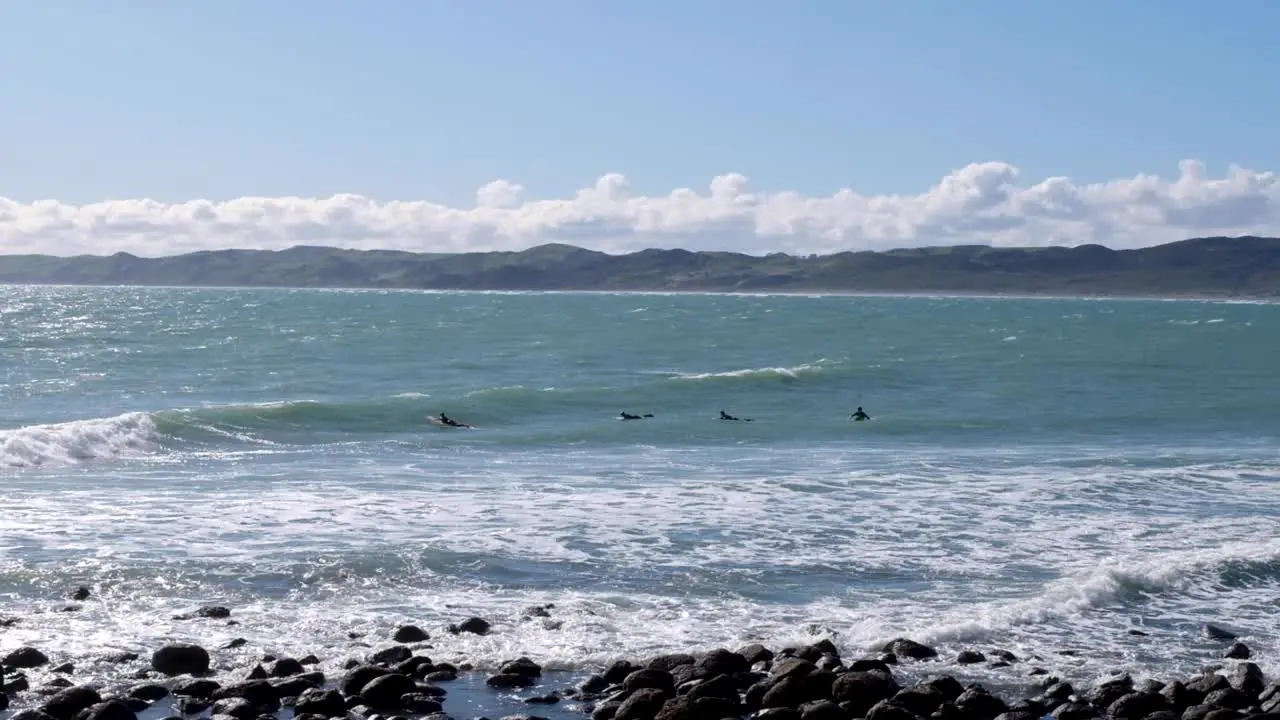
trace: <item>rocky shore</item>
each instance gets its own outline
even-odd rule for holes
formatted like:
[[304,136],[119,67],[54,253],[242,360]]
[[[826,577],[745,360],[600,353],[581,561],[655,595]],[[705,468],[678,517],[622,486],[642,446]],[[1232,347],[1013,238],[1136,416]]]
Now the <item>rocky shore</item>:
[[[1207,720],[1280,719],[1280,680],[1266,678],[1246,646],[1212,625],[1205,630],[1225,645],[1221,659],[1190,677],[1140,680],[1121,672],[1088,688],[1076,688],[1037,665],[1038,658],[1021,658],[1005,650],[967,650],[944,663],[935,649],[902,637],[865,656],[844,657],[829,639],[803,646],[770,649],[760,645],[695,653],[618,660],[594,674],[546,672],[533,657],[519,656],[487,671],[432,659],[431,635],[417,626],[405,624],[358,656],[339,658],[257,656],[253,662],[230,668],[217,657],[247,645],[242,639],[211,649],[192,644],[168,644],[145,655],[126,653],[96,660],[116,669],[105,678],[77,685],[75,663],[52,659],[36,647],[20,646],[0,656],[0,712],[15,720],[137,720],[139,716],[180,720],[270,720],[274,718],[378,720],[445,719],[475,716],[451,702],[451,685],[483,676],[480,692],[532,709],[506,718],[540,718],[539,707],[594,720],[720,720],[751,718],[778,720],[1081,720]],[[1005,669],[1031,691],[1016,697],[944,673],[956,665]],[[449,635],[488,635],[492,627],[482,618],[469,618],[446,628]],[[206,606],[189,617],[225,620],[230,610]],[[547,608],[531,608],[525,614],[553,623]]]

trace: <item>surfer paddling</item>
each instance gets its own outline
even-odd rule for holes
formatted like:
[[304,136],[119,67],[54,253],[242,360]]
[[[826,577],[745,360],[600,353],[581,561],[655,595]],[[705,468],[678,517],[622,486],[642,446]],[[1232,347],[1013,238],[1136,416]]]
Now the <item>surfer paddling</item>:
[[869,415],[865,412],[861,406],[858,406],[854,413],[850,417],[855,421],[863,421],[871,419]]
[[457,421],[447,416],[444,412],[440,412],[436,420],[442,425],[461,428],[471,428],[471,425]]

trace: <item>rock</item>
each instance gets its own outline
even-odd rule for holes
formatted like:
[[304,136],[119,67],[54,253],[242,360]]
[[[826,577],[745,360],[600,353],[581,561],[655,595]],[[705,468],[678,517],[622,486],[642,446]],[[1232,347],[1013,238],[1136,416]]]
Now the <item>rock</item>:
[[137,720],[136,712],[128,703],[120,699],[111,699],[96,704],[88,709],[87,713],[81,715],[84,720]]
[[550,694],[538,696],[532,696],[524,699],[525,704],[539,704],[550,705],[559,703],[562,699],[560,696],[554,693],[550,693]]
[[426,714],[440,712],[442,711],[442,705],[440,701],[429,695],[421,693],[407,693],[401,697],[399,703],[401,707],[410,712],[416,714]]
[[1210,639],[1221,640],[1234,640],[1238,637],[1235,633],[1213,624],[1206,624],[1203,629],[1204,634]]
[[971,685],[960,696],[955,699],[953,704],[969,718],[980,718],[984,720],[988,720],[1006,711],[1007,707],[1003,700],[996,696],[989,693],[986,689],[979,685]]
[[517,674],[526,675],[530,677],[540,677],[542,673],[542,668],[536,663],[526,657],[523,656],[503,664],[499,670],[499,674]]
[[667,700],[653,720],[705,720],[739,716],[739,707],[736,698],[732,701],[719,697],[695,697],[685,696]]
[[1236,666],[1228,677],[1228,681],[1232,687],[1247,695],[1256,698],[1262,693],[1266,685],[1263,672],[1257,664],[1250,662],[1244,662]]
[[526,688],[534,686],[537,682],[534,677],[522,674],[514,673],[500,673],[490,676],[486,681],[486,685],[491,688],[500,689]]
[[621,706],[621,701],[607,701],[596,706],[591,715],[592,720],[613,720],[617,711]]
[[779,680],[788,677],[801,677],[810,674],[816,670],[816,666],[808,660],[796,657],[790,657],[777,660],[773,663],[770,673],[773,677]]
[[550,617],[550,610],[555,608],[555,604],[549,603],[547,604],[532,606],[525,608],[521,611],[521,617],[525,619],[540,618],[545,618]]
[[747,661],[749,665],[754,665],[759,662],[770,662],[774,657],[774,653],[763,646],[759,644],[751,644],[739,649],[736,654],[743,657]]
[[1107,707],[1107,711],[1110,716],[1119,720],[1140,720],[1151,714],[1159,711],[1168,710],[1170,706],[1167,698],[1157,693],[1147,692],[1133,692],[1125,695],[1117,699]]
[[1237,710],[1220,708],[1208,711],[1204,716],[1204,720],[1237,720],[1245,716]]
[[81,585],[74,590],[70,595],[70,599],[77,602],[87,600],[91,595],[91,591],[87,586]]
[[210,699],[221,688],[220,684],[212,680],[202,679],[192,679],[175,684],[172,691],[174,695],[182,697],[192,697],[202,699]]
[[621,703],[613,717],[616,720],[653,720],[660,711],[665,703],[667,695],[660,690],[652,688],[642,688],[633,693]]
[[917,686],[901,690],[891,697],[893,703],[909,710],[917,716],[927,717],[949,700],[938,688],[922,685]]
[[321,683],[316,683],[308,680],[301,676],[297,676],[290,678],[276,679],[270,682],[270,685],[275,692],[275,695],[281,700],[300,697],[305,691],[318,687]]
[[837,677],[832,686],[832,699],[841,704],[849,703],[845,710],[849,710],[857,717],[861,717],[877,704],[892,697],[901,689],[898,684],[889,673],[874,670],[870,671],[849,671]]
[[167,688],[161,685],[153,684],[144,684],[131,689],[129,693],[129,697],[137,698],[149,702],[155,702],[169,696],[170,692]]
[[176,711],[183,715],[196,715],[204,711],[209,708],[211,704],[209,701],[192,698],[180,698],[175,704]]
[[1228,659],[1249,659],[1252,655],[1250,648],[1242,642],[1236,641],[1223,653],[1223,658]]
[[217,619],[226,619],[232,614],[228,608],[221,606],[202,606],[194,611],[173,617],[176,620],[188,620],[200,618]]
[[312,714],[327,717],[341,718],[347,714],[347,706],[341,694],[334,690],[326,690],[318,688],[313,688],[305,691],[298,697],[294,705],[294,714]]
[[848,720],[848,716],[840,706],[829,700],[820,700],[815,702],[805,703],[800,708],[801,720]]
[[410,649],[402,645],[395,645],[376,652],[369,656],[370,663],[381,665],[395,665],[405,661],[412,657],[413,653]]
[[750,671],[751,665],[743,655],[731,652],[726,649],[716,649],[709,652],[694,664],[705,672],[707,677],[712,677]]
[[210,711],[214,718],[220,715],[228,716],[237,720],[255,720],[258,715],[258,711],[253,704],[244,698],[234,697],[219,700],[211,706]]
[[260,665],[254,665],[245,675],[245,680],[266,680],[269,676],[265,668]]
[[866,713],[866,720],[916,720],[916,716],[908,710],[892,703],[886,700],[878,703],[871,708]]
[[643,689],[655,689],[667,696],[674,694],[675,683],[671,673],[661,669],[643,668],[628,674],[622,683],[623,690],[629,693],[633,693]]
[[0,694],[6,694],[10,695],[23,692],[29,689],[29,682],[25,676],[19,675],[6,682],[0,690]]
[[478,635],[486,635],[491,631],[491,626],[489,622],[479,617],[470,617],[460,623],[451,625],[448,628],[449,632],[453,634],[468,633]]
[[1021,710],[1009,711],[996,716],[995,720],[1039,720],[1042,716],[1034,712]]
[[629,674],[641,668],[625,660],[619,660],[610,665],[603,674],[603,676],[607,684],[614,685],[621,683]]
[[669,672],[675,668],[684,665],[691,665],[695,664],[695,658],[691,655],[683,653],[674,653],[657,656],[651,659],[645,664],[647,668],[653,670],[665,671]]
[[897,658],[906,657],[911,659],[920,660],[937,657],[936,650],[917,642],[904,638],[898,638],[888,643],[881,649],[885,652],[892,652]]
[[1180,714],[1171,710],[1162,710],[1153,713],[1145,717],[1143,720],[1180,720]]
[[71,720],[81,711],[101,702],[102,698],[95,689],[88,687],[70,687],[56,693],[41,707],[41,711],[57,720]]
[[1214,691],[1230,687],[1230,683],[1224,676],[1210,672],[1193,679],[1186,684],[1186,689],[1196,697],[1198,702],[1210,693]]
[[1244,693],[1232,687],[1227,687],[1210,693],[1205,697],[1204,704],[1223,709],[1244,710],[1254,703],[1252,699]]
[[73,663],[67,662],[68,663],[63,663],[51,669],[50,672],[62,674],[73,674],[75,667]]
[[429,673],[423,678],[429,682],[448,682],[455,681],[459,678],[456,672],[449,670],[436,670]]
[[984,654],[980,652],[969,650],[967,650],[960,653],[957,657],[956,662],[959,664],[973,664],[985,662],[986,658]]
[[400,643],[414,643],[426,641],[430,639],[428,634],[418,626],[414,625],[406,625],[398,627],[393,636],[394,641]]
[[138,653],[125,651],[116,653],[109,654],[103,657],[103,661],[114,664],[124,664],[140,659]]
[[417,687],[413,680],[407,676],[396,673],[390,673],[374,679],[364,686],[360,693],[361,696],[369,706],[377,710],[398,710],[401,706],[401,697],[417,691]]
[[271,708],[278,707],[280,697],[277,689],[265,680],[252,680],[225,686],[214,694],[214,699],[242,698],[256,706]]
[[270,677],[283,678],[299,675],[305,672],[305,668],[298,660],[290,658],[280,658],[274,662],[268,672]]
[[38,649],[28,646],[24,646],[12,651],[0,659],[0,664],[11,669],[23,669],[39,667],[49,662],[48,657]]
[[200,646],[189,644],[170,644],[155,651],[152,656],[151,663],[154,670],[169,676],[184,674],[203,674],[209,670],[210,660],[208,653]]
[[10,718],[10,720],[55,720],[39,710],[33,709],[26,709],[13,714]]
[[767,708],[751,716],[755,720],[802,720],[801,712],[797,709],[791,708]]
[[789,676],[776,680],[764,694],[760,701],[762,708],[783,707],[795,708],[812,698],[804,677]]
[[1077,702],[1067,702],[1058,706],[1052,711],[1051,716],[1056,720],[1093,720],[1101,716],[1099,712],[1094,706],[1087,703]]

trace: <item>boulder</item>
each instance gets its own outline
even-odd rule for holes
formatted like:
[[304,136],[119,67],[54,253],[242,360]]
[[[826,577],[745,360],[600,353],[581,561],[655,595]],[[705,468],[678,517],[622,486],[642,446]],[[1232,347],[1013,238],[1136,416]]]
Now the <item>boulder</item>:
[[210,665],[210,658],[206,650],[197,645],[189,644],[170,644],[155,651],[152,656],[151,662],[153,669],[165,675],[172,676],[183,674],[202,674],[208,672]]
[[418,626],[414,625],[406,625],[398,627],[393,636],[393,640],[398,643],[414,643],[426,641],[430,639],[428,634]]

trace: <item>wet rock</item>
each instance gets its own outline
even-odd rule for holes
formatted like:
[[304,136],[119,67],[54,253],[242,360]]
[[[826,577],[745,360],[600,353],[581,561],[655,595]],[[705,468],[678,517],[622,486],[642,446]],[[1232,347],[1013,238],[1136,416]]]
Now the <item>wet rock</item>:
[[1258,697],[1266,685],[1263,672],[1257,664],[1250,662],[1244,662],[1236,666],[1228,677],[1228,681],[1232,687],[1241,692],[1252,697]]
[[175,704],[175,708],[181,715],[196,715],[204,711],[210,707],[211,703],[206,700],[202,700],[194,698],[180,698]]
[[1244,710],[1254,703],[1252,699],[1244,693],[1232,687],[1227,687],[1210,693],[1205,697],[1204,704],[1223,709]]
[[938,688],[921,685],[917,686],[900,690],[892,698],[892,703],[909,710],[917,716],[927,717],[949,700]]
[[871,708],[866,713],[866,720],[916,720],[916,716],[908,710],[892,703],[886,700],[878,703]]
[[1238,720],[1244,717],[1243,713],[1233,709],[1224,709],[1221,708],[1208,711],[1204,716],[1204,720]]
[[152,684],[137,685],[129,691],[128,696],[150,702],[155,702],[169,696],[171,691],[162,685]]
[[259,664],[260,665],[254,665],[244,676],[246,680],[264,680],[268,678],[269,674],[263,666]]
[[773,664],[770,673],[774,678],[779,679],[790,677],[802,677],[816,671],[816,666],[808,660],[796,657],[788,657],[775,661]]
[[550,617],[550,610],[556,608],[554,604],[549,603],[547,604],[532,606],[525,608],[520,612],[523,619],[542,618]]
[[986,661],[986,656],[981,652],[970,650],[966,650],[958,654],[956,661],[959,664],[974,664],[981,663]]
[[274,662],[268,672],[270,677],[281,678],[286,678],[302,674],[305,670],[304,666],[296,659],[288,658],[280,658]]
[[532,696],[524,699],[525,704],[537,704],[550,705],[559,703],[562,699],[560,696],[554,693],[550,693],[550,694],[538,696]]
[[457,673],[451,670],[440,670],[438,669],[425,675],[424,679],[429,682],[449,682],[456,681],[458,677]]
[[1252,655],[1250,648],[1242,642],[1236,641],[1223,653],[1223,658],[1228,659],[1249,659]]
[[665,703],[667,695],[660,690],[652,688],[643,688],[634,692],[622,702],[613,716],[614,720],[653,720],[660,711]]
[[890,665],[877,658],[863,658],[854,660],[848,665],[848,670],[864,672],[873,670],[882,672],[887,674],[891,674],[891,670]]
[[1160,710],[1146,716],[1143,720],[1180,720],[1180,714],[1172,710]]
[[770,662],[774,657],[774,653],[760,644],[751,644],[739,649],[736,654],[743,657],[750,666],[760,662]]
[[839,676],[832,685],[832,699],[843,705],[849,703],[846,709],[853,713],[855,717],[861,717],[877,704],[894,696],[901,688],[889,673],[873,670],[871,671],[850,671]]
[[294,714],[312,714],[327,717],[344,717],[347,713],[347,705],[341,694],[334,690],[328,690],[317,688],[311,688],[299,695],[294,705]]
[[279,704],[279,694],[276,688],[264,680],[252,680],[226,686],[218,690],[214,695],[214,699],[241,698],[258,707],[276,708]]
[[139,653],[125,651],[116,653],[109,654],[103,657],[103,661],[113,664],[125,664],[139,659]]
[[309,654],[297,660],[303,665],[308,666],[319,665],[321,662],[320,658],[313,654]]
[[752,715],[753,720],[802,720],[801,712],[797,709],[791,708],[768,708]]
[[428,714],[442,711],[442,705],[440,701],[429,695],[421,693],[407,693],[400,698],[399,705],[405,710],[415,714]]
[[1133,692],[1125,695],[1117,699],[1107,707],[1107,711],[1110,716],[1119,720],[1140,720],[1153,713],[1170,709],[1168,699],[1158,693],[1150,692]]
[[1174,680],[1160,690],[1161,695],[1165,697],[1170,710],[1180,713],[1191,705],[1203,699],[1202,695],[1193,700],[1185,684],[1180,681]]
[[276,696],[282,700],[299,697],[303,693],[320,685],[321,683],[313,682],[300,676],[296,676],[291,678],[277,679],[269,682]]
[[396,645],[376,652],[369,656],[369,661],[374,664],[383,665],[395,665],[405,661],[412,657],[413,653],[410,649],[402,645]]
[[974,685],[967,688],[953,703],[966,717],[988,720],[1006,711],[1008,707],[1002,699],[990,693],[983,687],[979,685]]
[[530,677],[540,677],[542,673],[542,668],[536,663],[527,657],[522,656],[514,660],[507,662],[500,666],[499,671],[500,674],[517,674],[526,675]]
[[91,590],[87,586],[81,585],[74,590],[70,595],[70,599],[77,602],[87,600],[91,595]]
[[1067,702],[1058,706],[1051,712],[1051,716],[1056,720],[1093,720],[1101,716],[1100,712],[1091,704],[1079,702]]
[[760,700],[761,706],[765,708],[778,707],[789,707],[794,708],[811,699],[817,699],[812,697],[804,677],[789,676],[774,681]]
[[716,649],[709,652],[694,664],[705,672],[707,677],[713,677],[719,675],[730,675],[737,673],[750,671],[751,664],[743,655],[723,649]]
[[210,660],[208,653],[201,646],[190,644],[170,644],[155,651],[152,656],[151,663],[154,670],[169,676],[184,674],[203,674],[209,670]]
[[684,665],[691,665],[695,664],[695,658],[691,655],[683,653],[672,653],[655,657],[649,660],[646,664],[647,669],[671,672],[675,668]]
[[202,606],[194,611],[187,613],[175,616],[174,620],[189,620],[201,618],[214,619],[225,619],[230,617],[231,611],[227,608],[223,606]]
[[527,675],[515,673],[501,673],[490,676],[486,681],[486,686],[496,689],[508,689],[532,687],[537,682],[535,678]]
[[1210,672],[1190,680],[1186,685],[1187,690],[1197,698],[1197,703],[1203,700],[1203,698],[1212,692],[1230,687],[1230,682],[1223,676],[1216,673]]
[[610,685],[615,685],[620,683],[631,673],[641,668],[625,660],[620,660],[611,664],[603,674],[605,681]]
[[51,669],[50,672],[62,674],[73,674],[75,668],[74,664],[67,662],[68,663],[63,663]]
[[55,720],[48,715],[36,709],[28,709],[17,712],[11,716],[10,720]]
[[703,720],[713,718],[739,717],[739,707],[735,697],[733,701],[718,697],[695,697],[685,696],[667,700],[653,720]]
[[649,668],[643,668],[628,674],[622,683],[622,689],[630,694],[645,689],[652,689],[660,691],[665,695],[674,695],[675,683],[671,673],[661,669]]
[[1134,692],[1134,686],[1131,676],[1123,675],[1099,684],[1092,694],[1093,703],[1099,707],[1104,708],[1111,706],[1114,702],[1124,696]]
[[9,707],[9,698],[7,694],[0,692],[0,712],[6,711]]
[[899,658],[904,657],[917,660],[929,659],[937,657],[937,653],[934,649],[912,640],[904,638],[898,638],[888,643],[882,648],[882,652],[890,652]]
[[479,617],[470,617],[459,623],[450,625],[448,629],[450,633],[455,634],[467,633],[484,636],[488,634],[491,630],[491,626],[489,622]]
[[255,720],[259,713],[255,705],[242,697],[233,697],[219,700],[211,706],[210,711],[214,718],[220,715],[228,716],[237,720]]
[[1220,640],[1235,640],[1238,636],[1233,632],[1214,624],[1206,624],[1203,629],[1205,636],[1211,639]]
[[111,699],[91,706],[81,717],[84,720],[137,720],[136,711],[126,702],[119,699]]
[[426,641],[430,639],[428,634],[418,626],[414,625],[406,625],[398,627],[393,636],[394,641],[400,643],[414,643]]
[[801,720],[848,720],[848,716],[840,706],[829,700],[820,700],[815,702],[805,703],[799,708],[801,715]]
[[172,691],[174,695],[182,697],[190,697],[202,699],[208,699],[213,697],[221,688],[220,684],[212,680],[202,679],[192,679],[175,684]]
[[1039,720],[1042,716],[1033,712],[1024,710],[1012,710],[996,716],[995,720]]
[[418,688],[412,679],[404,675],[396,673],[390,673],[377,678],[371,681],[361,690],[360,695],[369,706],[377,710],[399,710],[402,696],[416,692]]
[[39,667],[48,663],[49,659],[44,653],[34,647],[24,646],[12,651],[0,659],[0,664],[12,669],[23,669]]
[[103,701],[96,689],[88,687],[70,687],[57,692],[40,708],[42,712],[58,720],[71,720],[77,713]]

